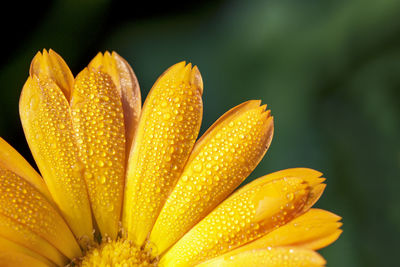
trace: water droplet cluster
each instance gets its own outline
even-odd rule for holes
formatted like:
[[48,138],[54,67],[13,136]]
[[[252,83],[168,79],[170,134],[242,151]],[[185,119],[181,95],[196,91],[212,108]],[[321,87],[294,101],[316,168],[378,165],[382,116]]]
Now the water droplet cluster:
[[83,176],[86,182],[93,213],[99,226],[101,233],[109,236],[116,237],[121,208],[124,185],[125,165],[125,136],[124,119],[120,97],[110,76],[102,72],[90,71],[86,69],[77,76],[74,86],[71,103],[72,118],[75,135],[79,149],[79,157],[83,163]]
[[[237,192],[216,208],[185,235],[166,253],[162,260],[175,262],[176,266],[189,263],[194,264],[197,262],[215,257],[235,248],[259,238],[269,232],[285,224],[299,214],[303,207],[308,197],[308,192],[307,185],[300,179],[285,179],[275,180],[263,185],[252,186],[252,183]],[[293,192],[294,197],[285,197],[288,192]]]
[[39,250],[45,248],[49,255],[45,255],[58,259],[62,258],[54,247],[49,245],[47,241],[65,253],[70,256],[74,256],[69,249],[65,250],[65,247],[74,243],[75,241],[67,226],[56,210],[41,193],[38,192],[35,188],[22,178],[10,171],[0,168],[0,235],[18,243],[23,242],[25,246],[29,247],[39,253],[43,252]]
[[36,76],[28,79],[21,96],[21,119],[30,148],[46,183],[53,197],[76,236],[80,237],[86,235],[90,236],[92,229],[91,213],[84,180],[82,178],[82,173],[83,167],[78,155],[78,150],[75,141],[69,105],[62,92],[51,80],[39,80]]
[[[200,127],[202,115],[202,107],[201,94],[197,87],[189,83],[188,80],[162,79],[157,82],[146,100],[141,117],[137,135],[135,140],[136,144],[130,158],[127,177],[128,181],[125,201],[130,205],[126,217],[132,222],[128,224],[128,233],[134,232],[139,244],[143,242],[151,228],[161,207],[180,174],[192,149]],[[185,71],[191,71],[187,67]]]
[[206,215],[228,195],[251,173],[263,156],[271,138],[271,119],[261,106],[256,108],[228,117],[204,137],[204,141],[197,145],[186,166],[177,184],[167,200],[158,218],[151,235],[150,240],[158,245],[161,253],[177,240],[196,223]]

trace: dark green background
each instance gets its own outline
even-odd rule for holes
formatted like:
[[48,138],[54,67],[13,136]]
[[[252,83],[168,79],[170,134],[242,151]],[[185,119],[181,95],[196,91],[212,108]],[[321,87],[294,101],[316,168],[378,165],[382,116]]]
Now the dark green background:
[[366,0],[240,1],[202,1],[184,2],[164,1],[163,5],[150,1],[133,6],[134,1],[86,1],[71,0],[23,3],[16,2],[4,10],[1,23],[3,52],[0,61],[0,134],[31,161],[18,116],[18,100],[21,88],[27,77],[30,61],[36,52],[44,48],[52,48],[63,56],[76,75],[98,51],[115,50],[129,61],[135,70],[145,96],[155,80],[167,67],[184,59],[198,65],[204,80],[204,121],[202,131],[228,109],[248,99],[262,99],[272,110],[275,120],[275,136],[269,152],[249,179],[253,179],[266,173],[289,167],[310,167],[324,172],[328,186],[317,206],[330,210],[342,216],[344,233],[336,243],[322,251],[330,266],[352,267],[357,266],[398,266],[400,230],[400,134],[400,1],[392,0],[370,1]]

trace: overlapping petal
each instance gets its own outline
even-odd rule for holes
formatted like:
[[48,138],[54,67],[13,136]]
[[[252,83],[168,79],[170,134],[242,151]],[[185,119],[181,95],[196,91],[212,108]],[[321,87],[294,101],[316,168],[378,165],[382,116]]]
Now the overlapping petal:
[[210,260],[196,266],[200,267],[240,267],[244,266],[261,267],[267,266],[270,267],[320,267],[325,266],[326,261],[317,253],[315,251],[296,247],[278,247],[276,248],[272,248],[252,250],[242,251],[239,253],[235,253],[229,256],[224,255]]
[[269,111],[265,111],[265,106],[260,106],[260,101],[248,101],[234,108],[221,117],[197,142],[181,176],[177,184],[167,200],[157,220],[150,237],[150,242],[157,246],[157,253],[162,253],[175,242],[195,224],[203,218],[235,189],[255,168],[266,152],[272,139],[273,131],[273,120]]
[[38,190],[45,196],[50,200],[52,200],[50,193],[47,188],[42,178],[26,160],[11,146],[7,143],[4,139],[0,138],[0,168],[7,169],[13,172],[23,178],[29,182]]
[[[83,250],[94,241],[93,233],[97,230],[112,243],[120,236],[132,250],[111,251],[103,252],[117,260],[134,258],[138,262],[156,263],[162,266],[277,266],[291,267],[298,266],[319,267],[325,265],[325,260],[315,251],[335,241],[341,233],[340,217],[324,210],[310,209],[323,193],[325,185],[320,172],[304,168],[288,169],[263,176],[230,195],[237,186],[253,171],[268,149],[272,139],[274,126],[270,111],[258,101],[248,101],[230,110],[214,123],[195,144],[202,118],[202,102],[203,84],[199,69],[183,62],[176,64],[163,73],[153,86],[141,111],[141,98],[137,78],[128,63],[115,52],[99,53],[75,79],[62,58],[53,51],[36,54],[31,64],[30,75],[22,91],[20,102],[20,116],[28,142],[43,179],[18,152],[0,137],[0,266],[4,262],[16,266],[60,266],[80,257]],[[131,256],[129,251],[136,251],[138,256]]]
[[38,52],[33,59],[31,63],[30,70],[30,75],[31,77],[35,76],[44,81],[50,80],[54,81],[57,86],[64,94],[67,100],[69,101],[74,81],[74,78],[68,66],[62,58],[55,52],[51,48],[48,52],[44,49],[42,53]]
[[81,255],[81,251],[72,233],[54,206],[34,187],[28,182],[11,171],[0,168],[0,236],[24,246],[49,259],[58,264],[65,264],[67,259],[77,257]]
[[99,67],[87,67],[76,77],[71,100],[72,123],[79,150],[79,156],[83,164],[83,176],[85,180],[93,214],[101,234],[115,239],[118,232],[122,204],[125,175],[125,160],[126,152],[124,118],[121,96],[115,85],[111,76]]
[[280,227],[263,237],[253,242],[251,248],[261,248],[281,246],[296,246],[316,250],[324,247],[334,241],[333,237],[338,237],[341,232],[340,227],[342,223],[338,221],[342,218],[328,211],[317,209],[310,209],[309,211],[285,225]]
[[162,257],[161,262],[167,266],[187,266],[201,262],[220,255],[259,238],[290,221],[308,210],[308,203],[315,201],[319,196],[311,193],[319,183],[311,184],[319,179],[311,174],[308,180],[297,177],[289,177],[281,176],[280,179],[271,179],[267,176],[249,184],[239,190],[222,203],[187,233]]
[[39,254],[32,251],[23,246],[16,243],[10,241],[4,238],[0,237],[0,266],[19,266],[42,267],[56,267],[57,265]]
[[[276,229],[262,237],[256,240],[222,255],[198,265],[201,266],[240,266],[245,263],[256,266],[257,264],[271,266],[324,266],[324,260],[317,253],[311,252],[324,247],[335,241],[339,236],[341,232],[339,228],[342,224],[338,221],[342,218],[332,213],[324,210],[316,209],[310,209],[310,210],[286,224]],[[297,171],[297,173],[303,172],[305,169]]]
[[154,85],[147,98],[143,108],[134,144],[131,151],[128,164],[123,217],[123,224],[128,233],[128,237],[134,241],[138,246],[142,245],[149,233],[161,208],[180,175],[191,151],[199,131],[202,117],[202,102],[201,98],[203,87],[201,76],[197,68],[190,64],[186,65],[184,61],[173,66],[163,73]]
[[53,80],[49,79],[42,79],[35,75],[29,77],[23,88],[20,99],[20,115],[26,138],[34,158],[52,196],[75,235],[80,240],[82,244],[89,240],[93,239],[92,215],[85,182],[82,176],[83,172],[83,165],[82,161],[79,157],[79,150],[76,143],[69,104],[64,94]]
[[141,112],[141,97],[139,83],[130,65],[120,56],[115,52],[111,53],[107,52],[103,54],[100,53],[89,63],[88,68],[97,70],[110,75],[115,86],[120,95],[123,109],[125,129],[126,145],[126,150],[128,156],[136,130]]

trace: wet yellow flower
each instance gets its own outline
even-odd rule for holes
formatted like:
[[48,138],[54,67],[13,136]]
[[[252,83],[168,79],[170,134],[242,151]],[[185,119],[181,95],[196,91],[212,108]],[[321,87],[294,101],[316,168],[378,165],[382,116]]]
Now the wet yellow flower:
[[287,169],[264,176],[233,192],[253,170],[267,151],[273,135],[273,119],[265,105],[260,107],[260,101],[248,101],[230,110],[219,119],[196,141],[202,118],[202,104],[203,82],[198,68],[183,62],[174,65],[164,72],[156,82],[142,107],[138,82],[129,64],[116,53],[100,53],[75,78],[62,58],[53,51],[43,51],[34,57],[20,100],[20,115],[26,138],[41,174],[37,173],[22,156],[0,138],[0,266],[61,266],[66,264],[88,266],[303,266],[324,266],[326,261],[314,251],[336,241],[341,232],[339,217],[327,211],[311,208],[321,195],[325,187],[320,172],[304,168]]

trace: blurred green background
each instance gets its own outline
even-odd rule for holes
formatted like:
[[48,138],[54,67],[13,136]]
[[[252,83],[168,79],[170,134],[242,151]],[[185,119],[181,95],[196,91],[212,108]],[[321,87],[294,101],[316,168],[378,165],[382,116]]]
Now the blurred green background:
[[63,56],[76,75],[98,51],[115,50],[129,61],[137,74],[144,97],[158,76],[169,66],[181,60],[186,60],[198,65],[204,80],[204,121],[202,131],[228,109],[248,99],[261,99],[270,107],[275,118],[275,136],[269,152],[249,180],[270,172],[289,167],[309,167],[323,171],[329,185],[318,206],[343,216],[344,233],[337,242],[322,251],[330,266],[397,266],[400,235],[400,44],[400,1],[392,0],[369,1],[363,0],[243,1],[239,0],[178,2],[170,0],[160,4],[151,2],[134,5],[132,1],[91,0],[87,1],[70,0],[21,3],[12,3],[7,12],[13,16],[2,16],[2,36],[3,54],[0,60],[0,135],[15,147],[32,162],[23,134],[18,115],[18,100],[21,88],[28,75],[29,62],[38,50],[52,48]]

